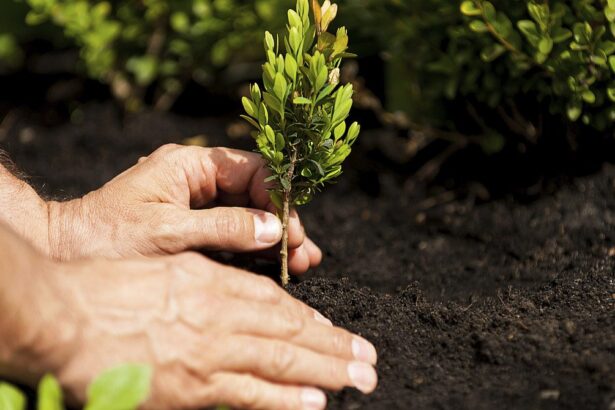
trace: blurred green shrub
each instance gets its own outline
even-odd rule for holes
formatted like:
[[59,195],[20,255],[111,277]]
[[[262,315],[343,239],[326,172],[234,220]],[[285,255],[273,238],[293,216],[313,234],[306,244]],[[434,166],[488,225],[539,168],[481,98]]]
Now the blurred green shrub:
[[[89,385],[87,391],[87,402],[83,408],[87,410],[103,410],[118,409],[129,410],[136,409],[149,397],[152,374],[152,370],[149,366],[134,364],[124,364],[106,370],[96,377]],[[64,410],[64,396],[58,380],[52,374],[46,374],[39,382],[37,390],[38,394],[36,408],[38,410]],[[16,386],[0,380],[0,410],[24,410],[35,407],[32,405],[28,406],[27,397]]]
[[[506,64],[512,80],[517,86],[516,93],[532,92],[540,100],[548,103],[552,114],[565,113],[571,122],[580,121],[602,131],[611,126],[615,118],[615,0],[581,0],[571,1],[529,2],[523,7],[514,2],[493,3],[481,0],[463,1],[461,11],[470,18],[469,27],[476,35],[489,39],[489,44],[480,51],[483,62],[490,63],[501,58],[501,63]],[[503,92],[495,94],[492,105],[498,104],[507,94]]]
[[[482,134],[492,134],[492,115],[511,131],[534,141],[541,126],[523,112],[528,99],[548,115],[565,116],[571,123],[580,123],[599,130],[610,128],[615,120],[615,0],[339,0],[343,22],[356,40],[354,50],[364,56],[380,53],[387,62],[387,109],[407,111],[412,122],[455,130],[459,121],[453,119],[452,111],[465,111],[482,129]],[[91,76],[109,84],[115,96],[130,110],[138,110],[145,103],[167,110],[188,81],[193,80],[210,87],[222,69],[243,62],[258,61],[261,37],[265,27],[283,29],[285,16],[282,11],[294,5],[294,0],[140,0],[24,0],[30,8],[25,20],[32,26],[48,21],[60,27],[79,49],[84,67]],[[0,13],[0,21],[13,21],[9,29],[0,28],[0,61],[18,63],[21,55],[13,17],[1,19],[7,13]],[[483,146],[489,151],[497,150],[503,143],[496,137]],[[0,11],[4,12],[10,2],[3,2]]]
[[258,56],[260,40],[265,25],[282,27],[285,15],[278,10],[286,10],[289,0],[259,0],[246,2],[237,0],[153,0],[131,1],[63,0],[26,0],[31,9],[26,18],[28,24],[35,25],[49,20],[63,28],[66,36],[74,41],[79,48],[82,59],[89,75],[109,84],[115,96],[130,110],[140,110],[148,89],[155,89],[152,104],[161,109],[168,109],[188,81],[192,79],[204,85],[211,85],[216,70],[232,62],[237,62]]
[[[407,111],[413,120],[439,126],[451,126],[450,104],[468,103],[490,108],[508,128],[530,140],[536,138],[537,127],[525,118],[519,103],[531,99],[548,114],[566,118],[573,123],[579,122],[598,130],[612,129],[615,118],[615,0],[525,0],[521,1],[499,0],[429,0],[346,0],[358,18],[347,22],[350,31],[359,29],[379,39],[379,44],[389,61],[389,108]],[[485,111],[478,111],[478,122],[484,125]],[[359,26],[353,26],[352,21],[358,22]]]

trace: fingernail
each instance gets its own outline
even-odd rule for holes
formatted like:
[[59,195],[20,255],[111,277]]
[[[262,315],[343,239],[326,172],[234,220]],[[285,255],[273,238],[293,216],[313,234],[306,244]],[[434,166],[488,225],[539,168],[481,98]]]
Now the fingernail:
[[278,242],[281,236],[281,225],[279,220],[275,215],[268,213],[254,214],[254,229],[255,239],[257,243],[267,245],[272,245]]
[[314,316],[315,320],[325,325],[329,326],[333,326],[332,322],[324,316],[319,312],[315,310],[314,312]]
[[352,351],[354,356],[356,360],[374,365],[376,364],[377,360],[377,353],[375,347],[370,343],[366,340],[358,336],[354,336],[352,340]]
[[301,394],[302,408],[305,410],[323,410],[326,406],[326,398],[325,394],[321,391],[317,389],[309,388],[304,388]]
[[348,365],[348,374],[354,386],[360,391],[366,394],[373,392],[375,390],[377,383],[377,375],[374,368],[370,365],[362,362],[353,362]]

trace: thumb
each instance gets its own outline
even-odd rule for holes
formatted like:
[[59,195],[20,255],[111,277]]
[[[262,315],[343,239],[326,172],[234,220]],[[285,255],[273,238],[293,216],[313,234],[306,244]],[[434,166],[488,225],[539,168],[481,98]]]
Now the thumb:
[[273,247],[282,239],[282,226],[279,218],[268,212],[252,209],[223,207],[211,208],[213,209],[187,211],[187,216],[181,225],[179,234],[185,248],[203,248],[211,250],[221,250],[233,252],[247,252],[263,250]]

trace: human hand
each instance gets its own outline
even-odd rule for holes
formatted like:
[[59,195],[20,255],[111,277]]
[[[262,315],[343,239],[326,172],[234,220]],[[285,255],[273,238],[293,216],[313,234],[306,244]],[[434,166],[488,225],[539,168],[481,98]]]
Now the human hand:
[[[65,203],[49,202],[49,232],[51,256],[62,261],[81,257],[102,256],[107,258],[172,254],[191,249],[225,250],[235,252],[259,251],[271,248],[281,240],[282,225],[274,214],[275,206],[271,203],[264,180],[268,174],[261,159],[257,154],[221,148],[206,148],[165,145],[101,188],[79,199]],[[322,256],[320,249],[306,236],[297,214],[293,213],[289,229],[289,266],[292,273],[299,274],[320,263]],[[202,208],[212,204],[214,200],[227,207]]]
[[[377,358],[375,348],[362,338],[334,326],[312,309],[288,295],[270,280],[221,265],[196,254],[189,254],[122,261],[96,260],[38,266],[46,274],[37,276],[37,293],[24,294],[28,301],[26,323],[37,324],[38,328],[16,333],[26,335],[23,343],[15,342],[19,347],[21,369],[28,369],[37,376],[50,371],[58,377],[68,396],[76,402],[84,402],[87,384],[103,370],[121,363],[140,363],[150,365],[154,372],[152,395],[145,409],[190,409],[222,404],[249,409],[323,409],[327,401],[320,388],[336,390],[348,386],[369,393],[376,387],[377,377],[373,367]],[[44,312],[45,321],[37,320],[38,308]],[[37,352],[28,361],[23,352]]]

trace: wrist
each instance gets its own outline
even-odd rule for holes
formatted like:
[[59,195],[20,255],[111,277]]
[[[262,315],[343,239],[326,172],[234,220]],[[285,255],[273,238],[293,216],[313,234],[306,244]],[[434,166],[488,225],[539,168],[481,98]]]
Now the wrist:
[[83,256],[82,248],[87,241],[88,221],[84,207],[83,198],[71,200],[72,201],[62,202],[51,201],[47,202],[48,224],[48,255],[52,260],[63,261],[68,261]]

